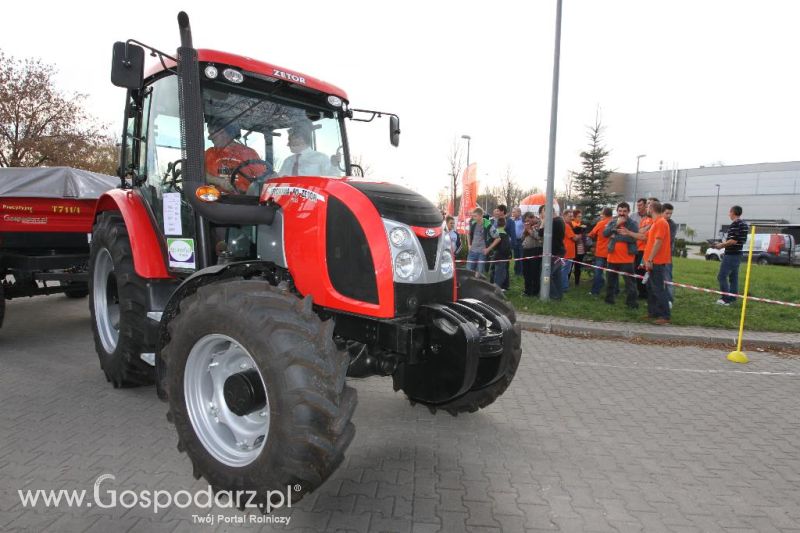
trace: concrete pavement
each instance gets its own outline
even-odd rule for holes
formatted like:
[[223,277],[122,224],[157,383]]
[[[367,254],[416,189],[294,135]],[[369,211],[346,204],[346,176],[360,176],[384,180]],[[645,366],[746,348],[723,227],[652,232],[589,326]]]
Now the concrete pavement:
[[[402,395],[392,392],[389,379],[371,378],[354,382],[361,400],[354,419],[358,431],[344,463],[325,485],[296,505],[272,514],[292,518],[288,526],[263,526],[265,530],[348,531],[800,531],[800,418],[799,413],[800,361],[757,352],[746,367],[725,362],[725,352],[693,347],[642,346],[614,340],[581,339],[525,332],[522,364],[513,385],[499,401],[478,413],[455,418],[411,407]],[[215,509],[222,520],[206,526],[196,522],[208,510],[173,507],[155,514],[149,508],[23,507],[18,489],[91,489],[100,475],[114,474],[103,486],[120,491],[204,489],[206,485],[192,478],[189,460],[175,449],[176,437],[152,388],[114,390],[104,380],[92,344],[86,302],[57,297],[9,301],[7,321],[0,335],[0,531],[255,531],[258,526],[223,523],[243,515],[233,510]]]

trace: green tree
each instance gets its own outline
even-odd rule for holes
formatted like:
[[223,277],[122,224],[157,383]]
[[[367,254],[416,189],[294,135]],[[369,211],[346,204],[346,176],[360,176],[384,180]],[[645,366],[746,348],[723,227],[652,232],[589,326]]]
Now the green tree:
[[598,112],[593,126],[587,126],[588,131],[589,149],[580,153],[582,169],[579,173],[573,172],[572,187],[578,197],[575,203],[583,210],[585,220],[593,220],[598,217],[602,208],[615,202],[617,196],[607,191],[607,182],[611,171],[606,168],[606,159],[609,154],[603,143],[603,132],[604,128]]

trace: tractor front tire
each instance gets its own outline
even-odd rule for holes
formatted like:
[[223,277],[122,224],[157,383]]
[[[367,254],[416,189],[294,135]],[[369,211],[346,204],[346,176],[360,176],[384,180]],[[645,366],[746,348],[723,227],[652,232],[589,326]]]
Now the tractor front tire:
[[89,287],[89,303],[95,344],[101,367],[107,379],[115,388],[148,385],[154,382],[154,369],[140,358],[145,348],[143,343],[146,317],[145,281],[135,273],[129,236],[122,216],[117,212],[105,212],[100,214],[93,230],[90,258]]
[[[291,501],[296,502],[305,494],[320,486],[339,466],[356,430],[350,420],[357,402],[356,390],[346,385],[345,379],[349,358],[347,352],[337,348],[333,339],[333,320],[322,322],[313,310],[311,298],[300,299],[283,286],[274,287],[265,282],[252,280],[236,280],[206,285],[180,303],[179,313],[168,325],[169,340],[161,352],[164,361],[169,412],[167,418],[177,427],[179,451],[186,452],[192,462],[195,478],[204,477],[215,490],[255,493],[254,503],[262,507],[276,490],[286,491],[291,486]],[[236,383],[247,385],[236,389]]]
[[506,390],[514,378],[521,359],[521,328],[516,322],[516,314],[513,306],[498,287],[473,271],[462,269],[457,269],[457,299],[472,298],[480,301],[500,312],[510,321],[513,327],[512,358],[509,362],[502,376],[497,380],[483,387],[471,389],[463,395],[443,404],[427,405],[431,411],[443,410],[456,417],[460,413],[473,413],[495,402]]

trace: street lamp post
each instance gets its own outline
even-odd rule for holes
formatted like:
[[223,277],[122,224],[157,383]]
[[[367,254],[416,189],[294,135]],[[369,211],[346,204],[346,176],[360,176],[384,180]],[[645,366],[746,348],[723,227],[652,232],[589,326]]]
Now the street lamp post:
[[[453,212],[455,216],[457,209],[456,204],[456,200],[457,190],[456,183],[458,178],[455,175],[453,178],[453,190],[452,194],[453,208]],[[471,136],[465,134],[460,137],[467,140],[467,161],[466,166],[469,167],[470,161],[470,148]],[[463,183],[462,186],[463,189]]]
[[551,280],[552,237],[554,185],[558,105],[560,66],[560,53],[562,10],[562,0],[556,0],[555,36],[552,85],[551,108],[548,160],[545,209],[545,222],[543,240],[542,265],[540,283],[540,300],[549,301],[550,284],[554,282],[558,284],[558,280]]
[[714,226],[712,238],[716,240],[718,233],[717,226],[718,218],[718,210],[720,190],[720,184],[715,184],[717,189],[716,200],[715,215],[714,222]]
[[636,172],[635,177],[635,182],[633,194],[633,206],[635,207],[637,201],[638,185],[639,169],[640,163],[640,159],[647,156],[646,154],[642,154],[637,156]]
[[471,136],[466,134],[461,136],[462,139],[466,139],[467,141],[467,159],[466,166],[468,167],[470,163],[470,148]]

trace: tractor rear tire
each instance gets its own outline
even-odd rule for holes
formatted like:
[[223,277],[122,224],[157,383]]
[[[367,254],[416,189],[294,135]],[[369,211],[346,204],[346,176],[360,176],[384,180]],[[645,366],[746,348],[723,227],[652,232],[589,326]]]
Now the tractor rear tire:
[[521,328],[516,322],[516,314],[513,306],[498,287],[475,272],[464,269],[457,269],[457,299],[470,298],[479,300],[500,312],[509,319],[513,326],[512,358],[502,376],[497,380],[483,387],[470,390],[463,395],[444,404],[430,405],[425,404],[433,412],[444,410],[455,417],[460,413],[473,413],[491,404],[504,393],[514,378],[521,359]]
[[66,282],[66,286],[64,291],[65,297],[72,299],[78,299],[85,298],[89,293],[89,289],[87,283],[77,282]]
[[[345,378],[349,360],[347,352],[336,347],[333,338],[333,320],[322,322],[313,310],[311,297],[300,299],[283,286],[274,287],[262,281],[236,280],[203,286],[180,303],[179,313],[168,325],[169,339],[161,352],[165,367],[166,389],[169,406],[168,420],[176,426],[179,451],[186,452],[192,463],[195,478],[204,477],[216,491],[255,491],[253,503],[263,507],[273,491],[291,488],[292,503],[321,485],[339,466],[355,433],[351,418],[357,403],[356,390],[346,385]],[[247,391],[260,390],[261,403],[251,403],[254,392],[247,392],[246,408],[242,408],[236,396],[229,397],[228,383],[246,374],[250,376]]]
[[122,216],[117,212],[103,212],[98,218],[93,230],[90,258],[89,287],[89,304],[96,350],[106,378],[116,388],[146,385],[154,383],[154,368],[139,358],[145,349],[143,340],[146,326],[146,290],[145,281],[135,273],[129,236]]

